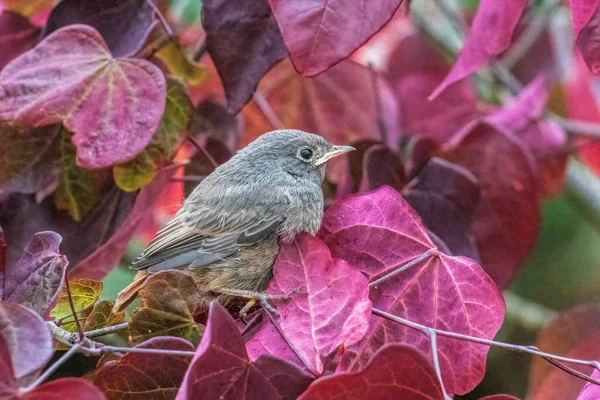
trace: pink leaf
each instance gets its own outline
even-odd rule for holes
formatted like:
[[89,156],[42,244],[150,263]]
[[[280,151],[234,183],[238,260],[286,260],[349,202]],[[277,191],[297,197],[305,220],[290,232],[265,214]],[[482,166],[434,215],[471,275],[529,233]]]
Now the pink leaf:
[[516,397],[511,395],[502,394],[498,394],[496,395],[492,395],[481,398],[478,400],[520,400],[520,399]]
[[571,5],[574,35],[577,46],[581,53],[586,64],[591,72],[595,75],[600,75],[600,57],[598,54],[600,47],[598,44],[600,36],[600,0],[570,0]]
[[[307,233],[296,237],[291,244],[282,246],[274,270],[274,277],[267,292],[274,294],[288,294],[296,290],[288,299],[276,304],[282,318],[276,318],[274,322],[264,316],[262,327],[247,344],[249,354],[254,359],[264,354],[271,354],[297,363],[298,356],[303,365],[316,375],[321,375],[326,367],[323,360],[338,349],[350,346],[362,339],[367,330],[371,312],[367,281],[360,272],[352,268],[343,260],[331,258],[331,253],[325,244]],[[293,353],[279,350],[286,347],[293,349]]]
[[54,351],[53,346],[52,337],[43,320],[39,315],[29,308],[21,305],[4,301],[0,301],[0,335],[4,337],[10,353],[14,375],[17,380],[28,378],[39,371],[50,359]]
[[403,0],[372,0],[368,2],[356,0],[349,1],[339,0],[320,0],[311,2],[300,0],[269,0],[272,9],[295,67],[303,76],[311,77],[319,74],[349,56],[378,31],[391,19]]
[[61,378],[44,384],[38,387],[34,390],[26,394],[21,398],[24,400],[71,400],[75,399],[88,400],[106,400],[104,393],[90,382],[82,378]]
[[[540,159],[540,172],[543,178],[542,188],[548,193],[557,193],[562,186],[566,165],[566,157],[561,152],[566,142],[566,134],[557,124],[544,118],[545,109],[549,94],[546,80],[542,76],[538,76],[516,97],[512,103],[490,115],[487,119],[493,125],[509,130],[522,140],[536,157]],[[561,153],[560,157],[547,157],[554,153]]]
[[[596,400],[600,398],[600,386],[594,383],[588,382],[582,390],[576,400]],[[595,369],[591,377],[597,380],[600,380],[600,370]]]
[[[325,215],[320,235],[330,247],[333,255],[343,258],[370,277],[371,282],[385,274],[396,270],[429,250],[434,250],[431,256],[375,286],[371,291],[373,307],[430,327],[492,339],[502,324],[505,309],[503,298],[493,282],[473,260],[463,257],[452,257],[437,253],[420,220],[416,214],[398,193],[389,187],[383,187],[375,191],[344,198],[329,208]],[[438,349],[444,385],[449,392],[463,394],[473,389],[483,377],[485,370],[486,347],[467,342],[438,337]],[[341,369],[357,370],[385,343],[398,342],[412,344],[427,354],[432,354],[428,338],[420,332],[374,316],[367,337],[349,353],[350,362],[345,361]],[[359,358],[353,358],[353,354],[360,354]]]
[[5,396],[10,399],[10,394],[14,395],[18,386],[16,379],[14,377],[11,359],[10,350],[7,342],[1,334],[0,336],[0,399],[5,400]]
[[411,346],[400,344],[389,344],[379,349],[362,371],[349,374],[339,374],[327,376],[313,382],[299,400],[353,400],[376,399],[429,400],[442,400],[443,396],[439,381],[430,362],[418,351]]
[[0,70],[12,60],[21,54],[31,49],[37,43],[40,33],[40,29],[36,27],[26,18],[17,13],[4,9],[0,15]]
[[198,398],[232,400],[243,398],[254,399],[296,399],[306,388],[312,380],[295,367],[282,360],[268,355],[262,356],[253,362],[249,361],[243,339],[239,333],[234,320],[221,305],[213,301],[210,306],[207,326],[203,337],[176,397],[176,400],[194,399]]
[[490,58],[503,52],[510,46],[514,30],[528,2],[527,0],[508,0],[500,2],[496,0],[481,0],[471,28],[456,62],[450,72],[428,98],[432,100],[439,96],[444,90],[454,83],[463,79],[487,64]]
[[42,126],[62,121],[67,129],[74,133],[73,142],[77,148],[77,162],[79,166],[89,168],[100,168],[127,161],[135,157],[150,141],[157,128],[165,106],[166,90],[165,78],[160,70],[148,61],[139,59],[113,58],[105,42],[97,31],[85,25],[70,25],[55,32],[43,40],[38,46],[14,60],[0,72],[0,119],[9,120],[24,126]]
[[28,306],[40,314],[45,315],[53,305],[60,292],[68,263],[66,257],[60,254],[59,247],[62,240],[61,236],[54,232],[42,232],[36,234],[29,243],[19,261],[14,265],[7,267],[5,281],[0,281],[0,285],[4,284],[4,293],[0,290],[0,295],[4,300]]

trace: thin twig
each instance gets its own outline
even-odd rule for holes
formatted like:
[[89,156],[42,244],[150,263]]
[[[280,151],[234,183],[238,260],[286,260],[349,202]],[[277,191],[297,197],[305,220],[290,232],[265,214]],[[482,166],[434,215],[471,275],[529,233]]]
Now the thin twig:
[[187,138],[192,144],[197,149],[204,155],[215,169],[220,165],[216,162],[216,161],[205,148],[198,143],[195,139],[188,135]]
[[[485,339],[463,334],[433,328],[399,317],[381,310],[375,308],[371,310],[373,314],[422,332],[427,334],[428,330],[434,331],[437,335],[485,345],[499,347],[513,351],[522,352],[568,363],[589,366],[594,368],[600,370],[600,362],[596,360],[585,360],[565,357],[541,351],[536,346],[524,346]],[[592,383],[596,382],[589,380],[587,376],[585,380]]]
[[80,341],[84,339],[84,333],[81,326],[79,319],[77,315],[71,293],[68,274],[65,274],[65,283],[68,297],[69,303],[75,323],[77,328],[77,332],[79,336]]
[[192,59],[197,62],[199,61],[206,52],[207,50],[207,43],[206,38],[202,38],[198,43],[194,51]]
[[45,370],[43,374],[38,377],[32,384],[25,388],[20,391],[24,393],[27,393],[33,390],[41,384],[57,371],[61,366],[77,352],[81,351],[82,345],[80,344],[75,344],[61,357],[53,364],[49,368]]
[[593,378],[583,373],[565,365],[557,361],[547,357],[543,357],[546,361],[552,364],[558,368],[569,374],[573,375],[573,376],[578,378],[595,384],[600,386],[600,381]]
[[274,129],[283,129],[284,127],[276,114],[271,107],[267,100],[260,92],[256,91],[253,95],[253,100],[259,108],[265,117]]
[[156,15],[160,22],[165,32],[169,37],[173,37],[173,32],[171,28],[160,10],[154,3],[152,0],[145,0],[148,4],[153,10],[155,15]]
[[383,115],[381,93],[379,85],[378,78],[377,74],[373,66],[373,64],[369,63],[369,70],[375,105],[376,115],[376,122],[380,137],[383,143],[387,143],[388,134],[387,129]]
[[119,324],[110,326],[98,329],[85,332],[84,334],[86,338],[91,338],[104,336],[115,333],[117,332],[128,328],[128,324],[127,322]]
[[432,352],[432,359],[434,368],[443,393],[444,399],[452,399],[447,393],[442,377],[440,364],[439,363],[439,355],[437,349],[437,343],[436,334],[432,329],[427,329],[427,333],[430,339]]
[[436,249],[429,249],[421,255],[400,267],[388,273],[372,282],[369,283],[369,287],[372,288],[393,277],[410,268],[411,267],[432,256],[439,256],[440,252]]

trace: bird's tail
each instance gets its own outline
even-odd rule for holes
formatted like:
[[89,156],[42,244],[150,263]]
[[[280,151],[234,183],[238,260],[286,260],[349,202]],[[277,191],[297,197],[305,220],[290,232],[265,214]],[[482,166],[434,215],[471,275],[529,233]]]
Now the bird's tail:
[[142,287],[149,276],[146,271],[141,271],[136,274],[135,280],[121,291],[118,293],[113,309],[113,313],[121,312],[136,298],[139,291]]

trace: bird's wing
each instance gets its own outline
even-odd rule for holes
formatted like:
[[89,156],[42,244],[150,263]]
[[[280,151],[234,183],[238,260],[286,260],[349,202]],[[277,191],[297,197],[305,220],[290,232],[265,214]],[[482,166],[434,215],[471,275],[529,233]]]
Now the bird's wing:
[[165,227],[161,229],[145,250],[132,264],[132,268],[139,269],[150,268],[150,272],[183,266],[200,267],[209,265],[232,254],[241,247],[250,245],[259,241],[277,229],[283,220],[288,201],[288,197],[275,191],[267,193],[257,190],[243,191],[243,196],[239,195],[240,191],[223,191],[216,195],[216,191],[195,198],[184,206]]

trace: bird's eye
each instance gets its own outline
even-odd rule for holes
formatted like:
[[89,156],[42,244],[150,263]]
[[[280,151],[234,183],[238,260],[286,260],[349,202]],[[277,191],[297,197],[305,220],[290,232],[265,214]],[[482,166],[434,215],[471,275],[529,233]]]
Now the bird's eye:
[[307,161],[311,159],[313,155],[313,151],[311,149],[307,148],[302,148],[299,152],[299,154],[302,159]]

